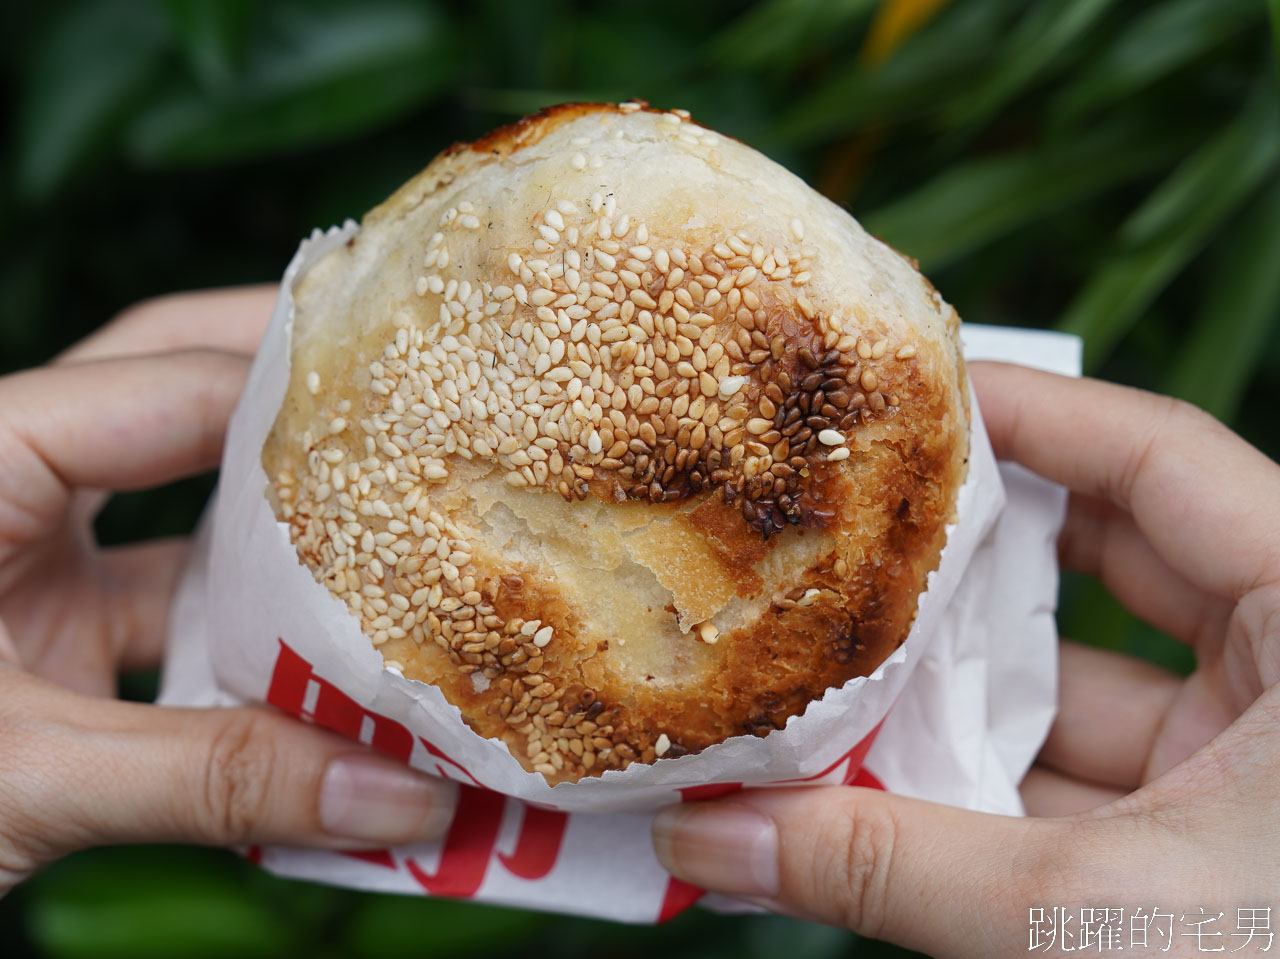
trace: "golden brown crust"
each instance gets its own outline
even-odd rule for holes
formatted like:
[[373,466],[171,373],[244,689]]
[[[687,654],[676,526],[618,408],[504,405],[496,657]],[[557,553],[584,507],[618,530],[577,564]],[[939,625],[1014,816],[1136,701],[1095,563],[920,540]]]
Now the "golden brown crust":
[[[454,156],[464,151],[505,156],[534,145],[562,125],[591,114],[632,112],[614,104],[574,102],[548,106],[539,111],[497,128],[475,141],[454,143],[443,152],[444,157]],[[632,101],[636,108],[656,113],[662,112],[650,109],[646,101]]]
[[906,262],[760,155],[675,116],[633,105],[557,107],[446,152],[369,216],[355,242],[320,263],[298,286],[291,389],[263,454],[278,510],[315,577],[348,604],[389,663],[441,688],[479,734],[504,739],[525,764],[555,782],[704,748],[730,736],[776,729],[829,688],[872,671],[907,635],[929,572],[936,567],[967,461],[967,396],[954,313]]

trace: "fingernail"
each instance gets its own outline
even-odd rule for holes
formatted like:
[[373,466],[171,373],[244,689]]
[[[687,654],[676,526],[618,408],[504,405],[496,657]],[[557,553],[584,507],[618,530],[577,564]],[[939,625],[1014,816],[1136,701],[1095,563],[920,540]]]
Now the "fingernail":
[[447,830],[452,820],[457,800],[457,785],[446,780],[428,777],[393,761],[369,754],[351,753],[330,761],[323,778],[319,802],[319,815],[322,827],[333,836],[380,845],[394,845],[436,838]]
[[653,839],[658,858],[665,868],[677,877],[701,887],[730,896],[772,897],[778,893],[778,834],[772,818],[752,808],[727,802],[691,804],[669,807],[659,812],[653,824]]

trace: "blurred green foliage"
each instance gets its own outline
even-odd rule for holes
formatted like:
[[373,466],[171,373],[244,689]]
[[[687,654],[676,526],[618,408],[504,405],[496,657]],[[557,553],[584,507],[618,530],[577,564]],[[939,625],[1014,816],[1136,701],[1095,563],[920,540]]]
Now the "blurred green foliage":
[[[42,362],[134,301],[171,290],[275,278],[309,228],[362,214],[449,144],[556,101],[637,97],[693,110],[695,117],[766,151],[856,213],[871,230],[914,257],[969,321],[1064,328],[1084,335],[1090,372],[1183,396],[1223,418],[1274,458],[1280,442],[1280,112],[1275,56],[1280,47],[1280,0],[950,0],[900,44],[865,46],[896,0],[772,0],[692,4],[673,0],[412,2],[404,0],[95,0],[9,5],[1,42],[7,129],[0,161],[0,373]],[[500,955],[531,946],[561,955],[775,956],[901,955],[900,951],[792,920],[685,915],[662,929],[626,932],[598,923],[458,904],[365,895],[275,880],[225,853],[166,848],[90,851],[60,863],[0,903],[7,956]],[[1092,582],[1067,577],[1061,619],[1064,633],[1188,670],[1189,653],[1134,621]],[[208,478],[114,501],[99,525],[108,540],[188,529],[210,486]],[[146,677],[125,687],[146,696]]]

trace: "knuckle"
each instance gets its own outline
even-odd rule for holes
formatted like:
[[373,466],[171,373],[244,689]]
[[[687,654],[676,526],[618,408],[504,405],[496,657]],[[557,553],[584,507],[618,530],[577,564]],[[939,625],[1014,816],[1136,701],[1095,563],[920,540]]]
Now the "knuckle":
[[1253,589],[1240,600],[1233,613],[1228,630],[1237,630],[1242,637],[1244,646],[1252,654],[1263,690],[1268,689],[1280,681],[1280,581]]
[[121,326],[142,324],[169,319],[184,312],[191,298],[190,294],[178,292],[161,294],[140,300],[126,307],[114,318],[113,323]]
[[1165,452],[1168,445],[1164,442],[1170,434],[1216,432],[1226,429],[1214,417],[1188,401],[1172,396],[1148,393],[1145,420],[1140,427],[1139,440],[1134,445],[1116,480],[1113,495],[1123,501],[1128,501],[1138,477],[1146,471],[1155,458]]
[[[42,831],[37,823],[32,822],[26,810],[26,798],[11,785],[0,782],[0,896],[19,882],[37,865],[46,858],[33,849],[30,837],[40,835]],[[0,757],[4,757],[5,751],[0,748]]]
[[838,890],[840,918],[848,927],[865,936],[880,938],[889,910],[892,879],[899,827],[892,809],[886,804],[870,802],[853,804],[841,815],[840,832],[833,842],[823,843],[819,849],[825,849],[825,861],[816,873],[826,890]]
[[1213,416],[1194,404],[1182,398],[1156,393],[1152,408],[1151,423],[1152,431],[1163,431],[1171,428],[1180,430],[1193,429],[1221,429],[1221,424]]
[[41,861],[23,849],[23,845],[16,836],[10,836],[5,828],[0,827],[0,897],[4,896],[7,892],[28,876]]
[[276,748],[262,718],[251,716],[233,716],[225,721],[210,745],[204,773],[202,800],[203,823],[213,841],[222,844],[235,844],[247,841],[268,812],[272,794],[273,771],[276,767]]
[[59,760],[57,726],[43,717],[41,704],[16,671],[0,669],[0,769],[5,771],[0,777],[0,897],[38,867],[83,844],[80,830],[66,811],[63,796],[65,787],[59,774],[67,767]]

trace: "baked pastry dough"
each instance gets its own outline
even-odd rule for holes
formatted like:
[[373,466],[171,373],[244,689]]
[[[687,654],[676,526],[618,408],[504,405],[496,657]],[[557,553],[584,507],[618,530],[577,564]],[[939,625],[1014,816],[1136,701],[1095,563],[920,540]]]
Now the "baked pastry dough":
[[753,149],[701,127],[681,111],[661,112],[633,104],[559,106],[446,152],[364,219],[360,233],[305,274],[296,287],[290,388],[263,453],[273,505],[313,575],[350,608],[390,668],[439,687],[479,734],[503,739],[526,766],[557,782],[701,749],[735,735],[767,733],[848,678],[869,673],[906,638],[929,572],[936,568],[966,469],[969,412],[956,315],[908,260],[865,233],[849,215]]

